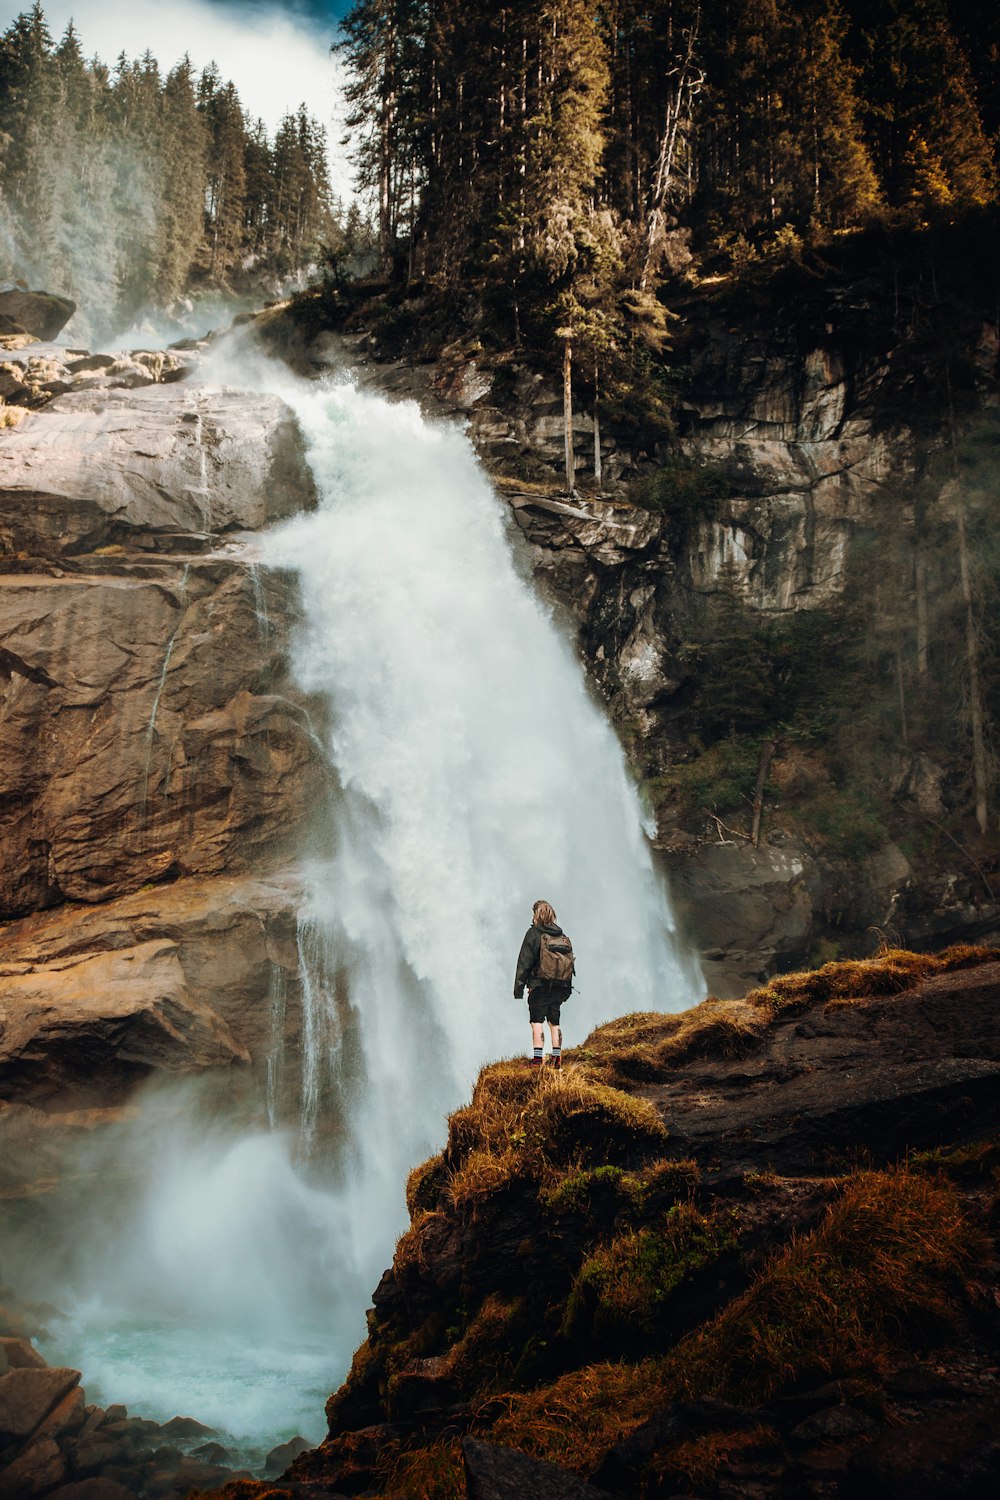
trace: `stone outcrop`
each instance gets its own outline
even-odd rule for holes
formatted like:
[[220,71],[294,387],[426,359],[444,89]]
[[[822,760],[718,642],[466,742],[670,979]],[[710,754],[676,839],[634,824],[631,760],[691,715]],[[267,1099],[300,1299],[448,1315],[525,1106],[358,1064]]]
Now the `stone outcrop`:
[[[0,966],[0,1176],[0,1195],[12,1196],[57,1190],[64,1161],[80,1141],[92,1138],[125,1117],[136,1085],[156,1074],[197,1076],[212,1071],[217,1093],[227,1098],[236,1090],[239,1106],[260,1117],[268,1056],[278,1051],[294,1064],[299,1044],[299,1014],[294,1002],[283,1010],[277,1032],[267,999],[277,983],[293,1002],[298,982],[296,919],[302,891],[296,873],[279,871],[269,878],[226,877],[180,880],[88,907],[71,903],[6,926]],[[286,1074],[290,1096],[276,1101],[283,1114],[295,1113],[294,1066]]]
[[184,387],[151,386],[148,390],[70,393],[25,419],[0,445],[0,545],[7,553],[54,557],[124,544],[139,550],[173,550],[201,546],[226,531],[256,529],[308,505],[313,490],[293,421],[281,402],[272,397],[223,392],[203,393]]
[[[125,388],[120,358],[58,352],[72,381],[105,381],[105,388],[53,395],[0,436],[0,920],[5,921],[0,973],[0,1119],[4,1193],[15,1196],[57,1188],[68,1148],[118,1119],[137,1083],[154,1075],[216,1073],[260,1112],[268,1050],[298,1046],[296,919],[300,882],[294,868],[327,790],[328,771],[310,708],[287,678],[286,633],[296,614],[290,579],[258,569],[247,535],[315,502],[314,487],[292,413],[277,399],[159,382],[145,365],[133,389]],[[283,1034],[273,1036],[267,998],[276,983],[289,998]],[[8,356],[26,370],[40,346],[30,344]],[[160,376],[184,362],[159,356]]]
[[565,1057],[561,1075],[513,1061],[484,1068],[470,1103],[451,1117],[447,1149],[410,1175],[411,1226],[374,1295],[367,1336],[345,1386],[331,1398],[329,1440],[293,1463],[288,1478],[391,1494],[386,1474],[446,1473],[470,1497],[521,1493],[646,1495],[698,1494],[712,1500],[869,1494],[966,1496],[998,1475],[993,1415],[999,1398],[995,1165],[1000,1144],[1000,952],[959,948],[935,957],[898,952],[782,978],[736,1002],[709,1001],[682,1015],[632,1017],[606,1024]]
[[0,334],[13,334],[26,333],[40,340],[54,339],[76,311],[76,304],[69,299],[46,292],[29,290],[20,285],[7,284],[0,289]]

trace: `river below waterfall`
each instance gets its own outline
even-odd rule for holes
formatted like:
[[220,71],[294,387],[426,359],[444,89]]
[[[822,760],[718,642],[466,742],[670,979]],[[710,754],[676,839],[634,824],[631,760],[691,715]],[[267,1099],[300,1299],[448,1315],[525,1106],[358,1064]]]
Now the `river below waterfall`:
[[75,1246],[47,1358],[82,1368],[89,1398],[160,1419],[186,1413],[217,1428],[245,1462],[297,1432],[320,1439],[324,1398],[340,1381],[365,1330],[364,1309],[405,1223],[406,1172],[444,1142],[446,1114],[461,1103],[484,1062],[529,1050],[526,1004],[511,997],[514,961],[536,897],[551,900],[577,951],[579,989],[563,1011],[567,1047],[598,1023],[632,1011],[678,1009],[701,997],[701,976],[676,939],[666,891],[651,859],[641,806],[613,732],[565,635],[533,591],[508,520],[461,430],[365,391],[341,373],[307,384],[231,340],[206,368],[205,380],[278,393],[295,411],[306,439],[320,505],[256,539],[253,586],[271,569],[297,575],[303,617],[293,636],[294,675],[316,704],[315,727],[332,770],[329,806],[317,807],[311,847],[302,851],[306,894],[299,925],[299,984],[260,997],[277,1018],[267,1076],[272,1083],[290,1066],[278,1040],[285,1006],[301,1005],[301,1073],[292,1111],[270,1100],[271,1132],[245,1133],[177,1103],[170,1132],[142,1113],[118,1142],[133,1168],[128,1200],[94,1203],[73,1230]]

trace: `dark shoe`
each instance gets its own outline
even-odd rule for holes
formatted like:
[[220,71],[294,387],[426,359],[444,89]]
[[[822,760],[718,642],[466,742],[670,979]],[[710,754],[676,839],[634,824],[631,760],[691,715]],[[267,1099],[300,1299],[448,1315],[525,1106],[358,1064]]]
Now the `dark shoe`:
[[551,1066],[558,1070],[562,1070],[562,1060],[561,1056],[552,1056],[550,1059]]

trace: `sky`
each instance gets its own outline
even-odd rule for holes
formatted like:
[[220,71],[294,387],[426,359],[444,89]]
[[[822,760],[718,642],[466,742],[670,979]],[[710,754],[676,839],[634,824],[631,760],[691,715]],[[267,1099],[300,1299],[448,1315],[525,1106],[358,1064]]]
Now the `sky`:
[[[342,64],[330,54],[340,16],[350,7],[346,0],[160,0],[41,0],[52,35],[58,38],[73,18],[86,57],[96,54],[110,65],[122,51],[137,57],[149,48],[165,72],[187,52],[198,70],[214,59],[223,77],[235,82],[246,111],[263,119],[272,136],[283,115],[303,103],[328,131],[333,191],[345,197],[350,192],[351,172],[341,140],[344,130],[338,83]],[[0,30],[5,30],[17,14],[30,8],[31,0],[0,0]]]

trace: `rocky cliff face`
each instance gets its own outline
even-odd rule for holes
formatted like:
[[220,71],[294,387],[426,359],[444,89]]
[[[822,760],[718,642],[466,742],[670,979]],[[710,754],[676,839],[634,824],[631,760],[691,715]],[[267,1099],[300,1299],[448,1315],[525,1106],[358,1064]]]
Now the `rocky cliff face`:
[[160,383],[121,389],[101,366],[104,389],[69,390],[0,435],[0,765],[0,919],[4,920],[0,978],[0,1122],[7,1193],[51,1173],[68,1138],[95,1125],[94,1110],[117,1107],[150,1072],[263,1071],[269,1046],[266,999],[275,974],[296,975],[295,918],[299,893],[293,861],[301,856],[328,775],[306,705],[285,679],[285,641],[295,608],[280,577],[258,574],[249,533],[314,501],[295,420],[277,400]]
[[[964,433],[993,433],[998,399],[998,342],[992,274],[954,270],[967,284],[938,293],[934,265],[810,275],[736,292],[684,294],[672,361],[674,433],[658,437],[606,420],[602,433],[602,484],[593,478],[593,417],[574,415],[578,493],[562,494],[563,416],[558,384],[509,361],[463,357],[458,343],[432,364],[380,364],[378,334],[352,337],[373,382],[460,416],[512,510],[540,585],[567,615],[656,808],[660,844],[713,989],[732,995],[764,975],[833,951],[869,951],[873,926],[919,946],[998,931],[996,832],[980,837],[968,817],[968,751],[963,740],[962,643],[944,635],[960,604],[958,560],[946,481],[950,441],[970,474],[976,465],[956,437],[956,404]],[[750,807],[762,744],[774,737],[776,754],[765,792],[762,836],[752,845]],[[941,660],[937,696],[928,687],[928,632]],[[821,670],[835,687],[813,711],[801,680],[816,699]],[[841,765],[832,770],[822,751],[836,733],[842,741]],[[985,489],[979,504],[988,548],[989,504]]]

